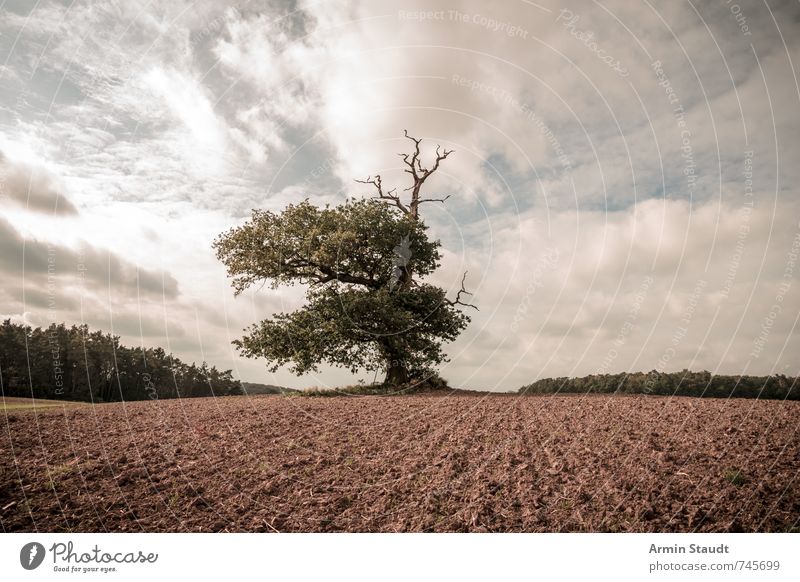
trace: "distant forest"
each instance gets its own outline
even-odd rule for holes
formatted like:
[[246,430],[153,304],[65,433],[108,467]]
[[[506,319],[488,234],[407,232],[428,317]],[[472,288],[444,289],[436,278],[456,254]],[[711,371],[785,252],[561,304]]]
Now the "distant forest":
[[64,324],[53,324],[45,329],[16,324],[6,319],[0,328],[0,386],[3,395],[79,401],[106,402],[210,396],[234,395],[243,394],[241,383],[233,378],[231,370],[221,371],[212,366],[187,364],[160,348],[131,348],[120,345],[119,337],[99,331],[90,331],[86,325],[68,327]]
[[783,375],[765,376],[738,376],[712,375],[709,371],[693,372],[686,370],[681,372],[663,373],[655,371],[647,372],[593,375],[579,378],[551,378],[539,380],[518,390],[519,394],[586,393],[615,394],[647,394],[673,396],[688,396],[726,398],[730,397],[799,400],[800,396],[798,389],[798,378],[788,377]]

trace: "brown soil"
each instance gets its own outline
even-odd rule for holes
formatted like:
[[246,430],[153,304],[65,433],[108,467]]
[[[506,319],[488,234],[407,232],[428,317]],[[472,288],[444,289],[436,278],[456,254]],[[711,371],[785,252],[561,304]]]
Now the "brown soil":
[[442,394],[395,397],[343,397],[323,399],[271,396],[133,403],[59,409],[7,411],[0,416],[0,526],[6,531],[568,531],[792,531],[800,526],[800,465],[799,402],[642,397],[485,396]]

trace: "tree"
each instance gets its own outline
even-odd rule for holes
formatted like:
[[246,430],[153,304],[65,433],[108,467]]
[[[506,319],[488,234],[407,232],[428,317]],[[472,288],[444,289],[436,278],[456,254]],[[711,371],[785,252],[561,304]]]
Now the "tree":
[[452,152],[437,147],[435,160],[430,169],[422,166],[419,140],[404,134],[414,143],[413,153],[401,155],[412,180],[407,201],[394,189],[385,192],[380,175],[356,182],[372,185],[378,193],[373,197],[320,208],[307,201],[287,206],[282,213],[254,209],[250,221],[221,235],[213,242],[218,259],[225,264],[237,295],[252,285],[269,283],[273,289],[283,285],[305,284],[307,304],[294,312],[277,314],[248,328],[244,337],[234,343],[246,357],[265,357],[271,372],[286,364],[298,375],[314,370],[323,362],[357,371],[363,369],[385,371],[385,384],[398,385],[431,372],[433,366],[447,360],[442,348],[444,342],[454,340],[470,321],[459,307],[472,306],[460,299],[467,294],[463,282],[454,300],[447,299],[445,290],[422,281],[440,266],[440,241],[430,241],[419,211],[421,203],[444,202],[447,198],[422,198],[422,186]]
[[71,326],[53,323],[45,329],[16,324],[7,319],[0,323],[0,394],[7,396],[19,396],[82,401],[105,402],[124,400],[143,400],[184,396],[233,395],[242,394],[241,383],[233,378],[231,370],[222,371],[204,362],[201,367],[187,365],[160,348],[129,348],[119,344],[120,337],[98,331],[90,332],[87,325]]

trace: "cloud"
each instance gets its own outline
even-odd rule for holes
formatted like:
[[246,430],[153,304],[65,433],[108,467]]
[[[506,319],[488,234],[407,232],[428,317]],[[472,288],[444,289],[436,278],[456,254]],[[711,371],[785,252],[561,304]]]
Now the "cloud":
[[179,293],[177,281],[167,273],[143,269],[114,253],[82,243],[76,249],[35,239],[26,239],[5,219],[0,216],[0,244],[4,251],[0,260],[0,266],[10,289],[16,286],[21,289],[30,284],[41,289],[46,287],[49,279],[58,279],[60,285],[67,285],[72,291],[85,285],[88,291],[99,295],[104,293],[113,294],[120,299],[144,295],[176,299]]
[[[468,355],[475,365],[472,369],[452,364],[448,374],[473,387],[520,385],[535,377],[658,369],[671,371],[691,368],[766,374],[794,363],[792,354],[780,354],[784,342],[794,346],[800,343],[794,319],[800,312],[800,298],[781,292],[792,266],[791,249],[800,246],[799,201],[783,202],[775,215],[769,207],[752,208],[746,205],[647,200],[629,211],[575,213],[567,210],[550,216],[549,231],[539,211],[527,212],[511,220],[502,218],[464,235],[491,238],[491,245],[483,251],[465,253],[466,265],[459,265],[458,256],[448,256],[439,282],[454,294],[458,288],[460,271],[469,270],[468,284],[481,311],[474,314],[472,324],[454,346],[454,363]],[[784,317],[771,325],[768,340],[771,357],[750,355],[766,318],[777,302]],[[691,356],[687,359],[671,358],[663,362],[664,354],[678,348]],[[496,375],[498,362],[504,362],[502,375]]]
[[62,187],[58,184],[58,180],[43,168],[20,163],[13,163],[0,150],[0,201],[8,201],[31,211],[60,216],[78,215],[78,211],[74,204],[62,193]]
[[218,174],[225,169],[221,164],[230,145],[225,124],[214,111],[211,101],[197,82],[186,75],[174,70],[168,70],[158,67],[147,72],[144,76],[143,80],[163,102],[169,113],[182,124],[181,131],[182,136],[173,147],[184,156],[193,169],[203,175],[207,172]]

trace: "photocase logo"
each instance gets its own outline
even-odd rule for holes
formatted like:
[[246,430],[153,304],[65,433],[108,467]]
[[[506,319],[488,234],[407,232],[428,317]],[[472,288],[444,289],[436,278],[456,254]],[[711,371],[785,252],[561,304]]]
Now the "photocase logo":
[[37,542],[30,542],[23,546],[20,552],[20,562],[23,568],[27,570],[33,570],[40,566],[45,557],[45,549],[43,545]]

